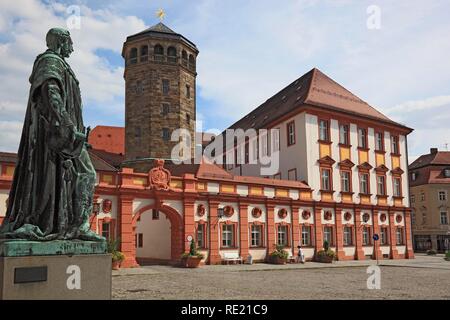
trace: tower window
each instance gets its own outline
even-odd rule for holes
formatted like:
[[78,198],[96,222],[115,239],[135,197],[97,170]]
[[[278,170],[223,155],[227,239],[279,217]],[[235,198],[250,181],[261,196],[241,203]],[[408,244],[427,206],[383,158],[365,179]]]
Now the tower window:
[[130,65],[138,63],[137,62],[137,57],[138,53],[137,48],[132,48],[130,51],[129,59],[129,63]]
[[163,103],[162,106],[161,114],[165,116],[169,114],[170,110],[170,105],[167,103]]
[[168,128],[163,128],[162,131],[162,136],[163,140],[167,141],[170,140],[170,132]]
[[190,99],[191,98],[190,87],[189,85],[186,85],[186,98]]
[[177,51],[175,47],[169,47],[167,52],[168,54],[168,62],[175,63],[177,62]]
[[189,69],[194,70],[195,70],[195,59],[193,55],[191,55],[193,54],[189,55]]
[[141,56],[140,60],[141,62],[148,61],[148,46],[146,45],[141,47]]
[[169,94],[170,84],[169,80],[164,79],[163,81],[162,79],[162,90],[164,95],[168,95]]
[[184,49],[182,52],[182,65],[186,67],[188,66],[188,58],[187,53]]
[[158,44],[154,46],[154,60],[157,61],[163,61],[164,59],[164,50],[162,46]]
[[135,137],[141,137],[141,128],[140,127],[136,127],[135,130]]
[[191,118],[189,114],[186,114],[186,120],[187,124],[190,124]]

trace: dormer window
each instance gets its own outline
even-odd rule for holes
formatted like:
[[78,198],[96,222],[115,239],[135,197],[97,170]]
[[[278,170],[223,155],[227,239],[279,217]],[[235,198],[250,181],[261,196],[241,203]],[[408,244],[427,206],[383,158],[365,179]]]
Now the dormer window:
[[450,178],[450,168],[446,168],[448,169],[444,169],[444,177],[449,178]]

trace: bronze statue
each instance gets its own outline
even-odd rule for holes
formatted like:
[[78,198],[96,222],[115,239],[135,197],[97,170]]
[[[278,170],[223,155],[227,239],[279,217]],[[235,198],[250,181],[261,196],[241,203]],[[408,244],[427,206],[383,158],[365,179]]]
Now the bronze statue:
[[92,200],[97,175],[89,156],[87,138],[89,129],[84,128],[82,117],[82,104],[78,80],[66,60],[73,51],[72,42],[69,31],[59,28],[53,28],[48,31],[46,38],[48,50],[36,58],[30,78],[31,87],[18,154],[18,161],[10,194],[6,217],[0,229],[0,238],[34,240],[38,241],[78,239],[82,240],[101,241],[105,239],[90,230],[89,217],[92,211]]

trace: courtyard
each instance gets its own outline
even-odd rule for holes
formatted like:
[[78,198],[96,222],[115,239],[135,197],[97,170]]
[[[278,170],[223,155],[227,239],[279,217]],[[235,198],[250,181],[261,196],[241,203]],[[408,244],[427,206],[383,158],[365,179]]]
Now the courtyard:
[[203,266],[197,269],[187,269],[168,266],[145,266],[140,268],[124,269],[113,272],[113,299],[139,299],[162,300],[180,299],[193,300],[211,299],[215,300],[234,299],[238,300],[299,299],[450,299],[450,262],[444,260],[442,255],[434,256],[417,255],[414,260],[384,260],[379,262],[381,273],[381,289],[367,289],[367,279],[371,275],[367,273],[367,266],[376,265],[376,261],[340,261],[329,264],[309,262],[303,265],[299,264],[275,265],[268,264]]

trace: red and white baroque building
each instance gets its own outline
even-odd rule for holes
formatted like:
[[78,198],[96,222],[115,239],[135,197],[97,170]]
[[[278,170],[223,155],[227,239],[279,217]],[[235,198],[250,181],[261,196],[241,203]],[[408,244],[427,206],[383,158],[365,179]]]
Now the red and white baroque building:
[[[136,173],[133,169],[123,168],[119,171],[91,153],[98,177],[94,200],[97,208],[91,218],[91,229],[110,238],[120,237],[122,250],[126,256],[123,267],[134,267],[141,263],[158,261],[176,263],[183,252],[189,250],[189,235],[195,239],[201,252],[205,254],[205,264],[220,264],[225,251],[246,259],[250,253],[254,261],[264,261],[275,248],[275,244],[283,245],[290,254],[294,255],[298,244],[302,244],[307,260],[313,259],[316,252],[322,249],[324,239],[329,241],[339,260],[398,258],[413,258],[409,208],[391,207],[377,207],[369,204],[339,203],[332,201],[312,199],[312,189],[303,182],[240,176],[235,176],[214,165],[209,164],[173,166],[172,173],[167,180],[163,179],[159,186],[152,183],[152,179],[162,167],[157,165],[148,173]],[[1,153],[0,198],[0,221],[5,216],[7,199],[14,169],[15,155]],[[381,239],[374,244],[372,234],[379,234]]]

